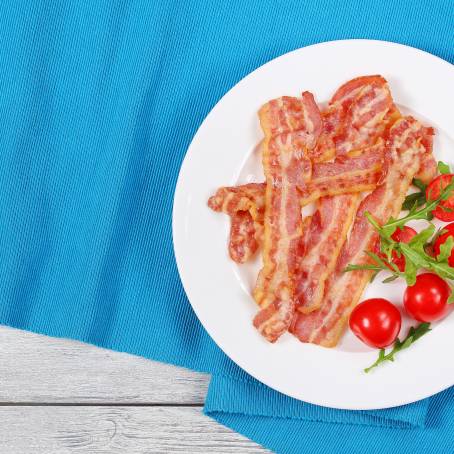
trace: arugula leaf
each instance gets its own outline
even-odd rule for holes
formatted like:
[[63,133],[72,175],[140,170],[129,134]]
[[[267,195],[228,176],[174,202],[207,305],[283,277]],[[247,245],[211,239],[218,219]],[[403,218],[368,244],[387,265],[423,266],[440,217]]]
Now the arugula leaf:
[[399,243],[399,247],[404,255],[406,260],[410,260],[412,262],[419,268],[426,268],[429,266],[429,262],[424,255],[420,253],[420,252],[413,248],[408,244],[403,243]]
[[417,192],[407,195],[404,201],[402,206],[402,210],[409,210],[416,204],[417,207],[424,205],[426,202],[425,192]]
[[382,282],[383,283],[388,283],[392,282],[398,278],[400,276],[396,275],[393,275],[389,277],[384,279]]
[[434,225],[431,223],[429,223],[429,226],[418,233],[410,240],[408,244],[409,246],[421,251],[424,251],[424,247],[425,245],[433,235],[434,234],[436,229]]
[[378,366],[382,363],[388,361],[394,361],[394,357],[396,353],[411,346],[415,342],[424,335],[431,330],[430,323],[422,323],[415,328],[411,327],[406,337],[402,342],[397,338],[392,349],[387,355],[385,349],[381,349],[378,356],[377,360],[370,366],[364,369],[364,372],[368,373],[373,369]]
[[439,275],[440,277],[448,279],[454,279],[454,268],[450,267],[448,263],[442,263],[444,262],[439,263],[434,260],[433,261],[429,261],[430,265],[427,269],[428,269]]
[[387,269],[387,265],[384,260],[381,259],[378,255],[374,253],[369,251],[365,251],[365,252],[377,265],[381,266],[381,269]]
[[[442,190],[439,197],[432,201],[428,201],[424,207],[418,210],[416,204],[412,207],[407,215],[398,219],[391,219],[380,228],[378,229],[374,226],[379,233],[388,238],[392,235],[397,228],[402,227],[411,220],[416,220],[421,219],[426,220],[430,220],[432,211],[439,205],[441,201],[448,199],[454,189],[454,177],[451,182]],[[367,213],[370,216],[366,216],[370,222],[371,214]]]
[[454,246],[454,238],[451,236],[449,236],[444,243],[440,245],[440,251],[437,257],[436,258],[438,262],[444,262],[448,260],[451,254],[453,246]]
[[350,264],[345,268],[344,268],[343,272],[349,272],[359,270],[368,270],[381,271],[383,268],[380,266],[369,264],[356,265],[354,264]]
[[421,191],[407,195],[403,203],[402,208],[404,210],[409,210],[415,206],[418,207],[424,205],[426,202],[426,189],[427,185],[418,179],[414,178],[411,183]]
[[422,182],[422,180],[415,178],[412,180],[412,184],[422,191],[425,191],[427,186],[426,184]]
[[422,247],[421,251],[416,248],[412,248],[410,244],[400,243],[397,245],[404,255],[407,263],[408,260],[412,262],[417,268],[424,268],[437,274],[441,277],[449,279],[454,279],[454,268],[449,265],[446,260],[442,262],[436,261],[438,260],[428,255]]
[[451,173],[449,165],[441,161],[438,161],[438,165],[437,165],[439,173],[442,174],[449,174]]
[[417,269],[416,265],[410,260],[406,260],[405,262],[405,266],[404,273],[406,282],[408,286],[412,286],[416,283]]
[[439,236],[444,235],[442,234],[448,233],[448,229],[447,231],[444,227],[439,227],[432,238],[430,242],[426,243],[425,248],[427,249],[428,247],[433,248],[434,245]]
[[374,271],[372,276],[370,282],[373,282],[377,274],[381,271],[387,271],[392,273],[392,276],[385,279],[383,282],[387,283],[392,281],[404,275],[400,272],[398,268],[394,263],[383,258],[372,252],[368,251],[363,251],[372,259],[373,263],[361,264],[358,265],[354,264],[350,264],[345,268],[344,268],[343,272],[348,272],[360,270],[365,270]]
[[370,213],[371,212],[365,211],[364,215],[377,232],[380,233],[381,228],[380,224],[376,221]]
[[[431,224],[426,228],[413,237],[408,244],[389,240],[387,236],[383,236],[382,229],[379,230],[382,242],[388,242],[389,247],[387,251],[389,255],[382,257],[370,251],[364,251],[372,259],[372,263],[358,265],[350,264],[344,269],[344,272],[349,272],[357,270],[367,270],[374,271],[373,280],[379,271],[386,271],[392,274],[383,280],[385,284],[393,281],[399,277],[403,277],[406,281],[407,285],[412,286],[416,281],[417,271],[422,268],[433,272],[443,278],[454,280],[454,268],[450,266],[447,260],[454,245],[454,239],[452,238],[446,242],[446,246],[442,246],[439,257],[435,258],[426,253],[425,247],[435,231],[435,226]],[[405,267],[404,272],[401,272],[392,260],[392,252],[395,252],[399,258],[402,254],[405,258]]]
[[442,209],[440,210],[448,213],[454,212],[454,209],[441,205],[438,208]]
[[[380,271],[386,271],[391,273],[391,275],[383,280],[382,283],[389,283],[395,280],[400,277],[405,277],[404,273],[400,272],[399,268],[393,263],[391,259],[387,259],[383,258],[376,254],[369,251],[363,251],[372,259],[373,263],[357,265],[353,264],[349,264],[342,272],[349,272],[359,270],[365,270],[374,271],[370,279],[370,282],[373,282],[375,278]],[[415,267],[414,275],[414,279],[416,279],[416,269]],[[407,282],[413,282],[408,280],[407,280]]]

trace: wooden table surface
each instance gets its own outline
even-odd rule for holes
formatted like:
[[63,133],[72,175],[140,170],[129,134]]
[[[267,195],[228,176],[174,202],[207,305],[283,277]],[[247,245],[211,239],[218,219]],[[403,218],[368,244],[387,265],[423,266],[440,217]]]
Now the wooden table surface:
[[210,376],[136,357],[98,348],[77,342],[46,337],[0,326],[0,454],[57,454],[204,453],[264,453],[268,451],[203,415],[202,408]]

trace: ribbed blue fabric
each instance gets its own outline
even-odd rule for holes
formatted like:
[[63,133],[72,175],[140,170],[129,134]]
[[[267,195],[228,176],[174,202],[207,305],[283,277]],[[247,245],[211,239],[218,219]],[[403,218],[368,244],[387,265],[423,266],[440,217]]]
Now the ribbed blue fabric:
[[374,425],[378,427],[403,428],[424,427],[430,399],[426,399],[413,405],[409,405],[392,408],[385,411],[381,410],[359,411],[337,410],[301,402],[274,391],[256,380],[248,376],[238,377],[215,374],[211,381],[204,411],[208,414],[219,412],[240,413],[245,415],[270,416],[282,418],[302,419],[317,422],[344,423],[366,425]]
[[[356,425],[347,420],[342,423],[321,422],[316,420],[274,417],[244,414],[230,411],[226,408],[216,411],[212,411],[208,414],[221,423],[272,449],[276,452],[290,454],[367,454],[371,453],[398,454],[404,453],[427,454],[451,454],[454,450],[454,389],[450,389],[431,398],[424,427],[414,427],[410,429],[398,428],[388,428],[373,424]],[[232,398],[241,398],[234,394]]]
[[205,116],[223,94],[250,71],[282,53],[316,42],[354,37],[391,40],[423,49],[454,62],[453,1],[286,1],[140,1],[131,2],[3,1],[0,5],[0,323],[53,336],[67,337],[214,374],[205,411],[220,421],[279,452],[422,452],[452,452],[454,399],[452,389],[428,400],[396,409],[373,412],[345,412],[316,407],[283,396],[254,381],[227,359],[202,329],[188,303],[180,283],[173,256],[171,236],[171,207],[178,171],[189,142]]

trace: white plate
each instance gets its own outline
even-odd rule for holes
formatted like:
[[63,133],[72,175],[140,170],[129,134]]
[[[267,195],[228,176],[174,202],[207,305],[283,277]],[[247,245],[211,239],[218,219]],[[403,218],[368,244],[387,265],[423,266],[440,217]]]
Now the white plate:
[[[292,397],[323,406],[347,409],[377,409],[406,404],[434,394],[454,384],[453,336],[454,330],[454,316],[450,316],[411,348],[400,354],[394,363],[388,363],[368,374],[361,371],[375,360],[378,352],[364,346],[348,333],[337,348],[329,349],[301,343],[287,333],[275,344],[268,344],[254,329],[251,322],[257,308],[250,294],[260,262],[238,266],[229,259],[227,251],[229,220],[227,216],[212,212],[207,206],[207,199],[220,186],[253,181],[264,181],[256,146],[262,137],[257,118],[257,109],[268,100],[284,95],[298,96],[304,89],[313,92],[319,102],[327,101],[341,84],[358,75],[381,74],[388,80],[396,103],[422,119],[426,119],[437,131],[434,149],[437,158],[454,164],[453,120],[454,90],[454,66],[434,56],[416,49],[392,43],[364,40],[347,40],[319,44],[300,49],[275,59],[248,75],[225,95],[206,118],[191,143],[180,172],[174,200],[173,233],[176,259],[183,286],[195,312],[205,328],[216,343],[231,359],[252,376],[274,389]],[[404,284],[382,284],[378,280],[367,288],[364,297],[381,296],[401,304]]]

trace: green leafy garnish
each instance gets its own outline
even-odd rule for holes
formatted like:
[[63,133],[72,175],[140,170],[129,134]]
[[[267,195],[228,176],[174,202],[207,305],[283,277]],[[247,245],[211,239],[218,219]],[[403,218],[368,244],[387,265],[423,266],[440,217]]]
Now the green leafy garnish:
[[415,178],[412,180],[412,184],[422,191],[426,191],[425,190],[427,186],[427,185],[419,179]]
[[413,179],[412,184],[417,187],[421,191],[407,195],[402,206],[402,210],[409,210],[416,205],[416,207],[423,206],[426,201],[426,189],[427,185],[417,178]]
[[357,270],[366,270],[373,271],[370,281],[372,283],[376,276],[380,271],[388,271],[393,275],[381,281],[384,283],[389,283],[400,277],[405,277],[404,273],[400,272],[397,266],[390,260],[381,257],[376,254],[369,251],[364,252],[372,259],[372,263],[358,265],[350,264],[342,271],[349,272]]
[[414,206],[416,205],[418,207],[424,205],[425,202],[426,204],[426,199],[425,192],[420,191],[422,192],[417,192],[407,195],[403,204],[402,207],[403,210],[409,210]]
[[415,220],[432,220],[432,211],[443,201],[448,199],[454,189],[454,178],[441,192],[438,198],[432,201],[428,201],[425,206],[419,209],[415,203],[407,215],[398,219],[390,218],[382,227],[375,221],[370,213],[366,212],[365,215],[369,221],[382,236],[389,239],[396,229],[402,227],[410,221]]
[[[346,272],[357,270],[370,270],[374,271],[374,277],[380,271],[387,271],[392,275],[385,279],[383,283],[391,282],[400,277],[406,280],[407,285],[411,286],[415,284],[417,271],[422,268],[431,271],[443,278],[454,280],[454,268],[449,265],[448,259],[454,246],[454,240],[451,236],[447,240],[440,248],[440,254],[435,258],[426,253],[426,244],[431,238],[435,231],[435,226],[431,223],[428,227],[413,237],[409,243],[396,242],[387,238],[382,236],[381,229],[379,233],[381,240],[386,245],[381,248],[386,251],[387,257],[381,257],[376,254],[369,252],[365,252],[370,258],[372,263],[358,265],[350,264],[343,270]],[[402,273],[392,261],[392,253],[394,250],[398,256],[404,255],[405,259],[405,268]],[[452,294],[448,302],[454,301],[454,297]]]
[[440,251],[436,258],[437,262],[446,262],[449,258],[451,254],[453,246],[454,246],[454,238],[450,235],[446,240],[445,242],[440,245]]
[[443,175],[444,174],[449,174],[451,173],[449,165],[441,161],[439,161],[437,166],[438,168],[439,173]]
[[[440,252],[436,258],[425,252],[441,232],[436,232],[435,226],[431,223],[423,230],[417,234],[407,243],[395,242],[392,237],[396,229],[404,227],[408,221],[419,219],[430,221],[432,210],[436,208],[440,202],[449,198],[454,188],[454,180],[441,191],[440,195],[436,200],[428,202],[419,210],[415,203],[407,215],[399,219],[390,218],[382,227],[369,212],[365,212],[365,216],[379,235],[380,239],[380,255],[369,251],[365,251],[370,260],[365,264],[349,264],[343,271],[348,272],[358,270],[366,270],[373,271],[371,282],[380,271],[386,271],[392,275],[384,279],[383,283],[389,283],[400,277],[406,280],[407,285],[411,286],[415,284],[417,271],[422,268],[432,272],[446,279],[454,280],[454,268],[449,265],[448,260],[454,245],[454,240],[451,236],[440,248]],[[402,272],[393,262],[393,254],[398,257],[405,256],[405,268]],[[448,303],[454,302],[454,290],[451,285],[452,291]],[[417,185],[422,184],[418,180]]]
[[370,366],[363,370],[367,373],[382,363],[388,361],[394,361],[394,357],[396,353],[407,348],[428,332],[430,331],[430,323],[422,323],[416,327],[411,327],[406,337],[402,342],[397,338],[390,353],[386,353],[385,349],[381,349],[378,356],[377,360]]
[[448,304],[453,304],[454,302],[454,291],[452,285],[450,285],[451,291],[451,293],[447,301]]

